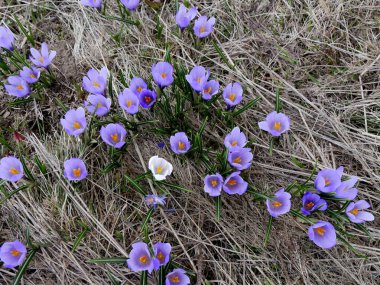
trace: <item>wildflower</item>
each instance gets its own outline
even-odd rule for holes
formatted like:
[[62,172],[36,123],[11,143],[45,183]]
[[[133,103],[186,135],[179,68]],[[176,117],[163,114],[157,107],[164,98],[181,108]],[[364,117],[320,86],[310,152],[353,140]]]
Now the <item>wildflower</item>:
[[30,84],[35,83],[39,80],[40,74],[40,70],[34,67],[32,67],[30,68],[25,66],[19,73],[20,77]]
[[214,174],[208,175],[204,178],[204,191],[210,195],[211,197],[215,197],[220,196],[223,184],[223,177],[218,173]]
[[314,185],[316,190],[317,189],[321,192],[327,193],[334,192],[341,183],[341,179],[343,172],[343,168],[342,166],[337,169],[338,170],[328,168],[323,170],[319,171],[316,177]]
[[240,175],[240,171],[238,171],[232,173],[228,176],[226,178],[223,185],[223,190],[227,193],[231,195],[236,194],[241,195],[245,193],[247,191],[248,183],[245,181],[243,179]]
[[242,101],[243,97],[243,90],[240,84],[236,82],[234,83],[229,83],[224,89],[223,93],[223,97],[228,107],[230,108],[237,105],[238,104]]
[[280,215],[285,214],[289,212],[291,207],[291,200],[290,202],[291,195],[282,188],[275,193],[275,197],[266,201],[268,211],[272,217],[277,217]]
[[167,161],[163,158],[161,158],[157,156],[154,156],[150,158],[149,163],[149,168],[151,171],[155,179],[159,181],[161,180],[165,180],[167,176],[172,174],[173,168],[172,164]]
[[372,221],[374,220],[374,216],[370,213],[363,210],[370,208],[370,207],[369,203],[363,200],[360,200],[355,203],[356,202],[352,202],[347,206],[346,211],[346,213],[351,222],[356,223],[363,223],[366,221]]
[[116,123],[112,123],[105,126],[102,126],[100,133],[101,137],[105,143],[116,148],[121,148],[125,143],[125,137],[127,133],[125,129],[122,124]]
[[205,84],[210,74],[211,73],[204,68],[205,67],[199,66],[195,66],[186,77],[186,79],[191,86],[194,90],[199,92],[202,91]]
[[190,23],[195,17],[197,12],[197,8],[195,7],[190,8],[189,10],[181,3],[176,15],[176,22],[181,29],[182,32]]
[[135,11],[137,8],[139,4],[139,0],[120,0],[123,5],[130,11]]
[[98,8],[98,9],[100,8],[102,4],[102,0],[80,0],[81,3],[85,6],[93,7],[94,8]]
[[239,127],[235,127],[225,138],[224,143],[225,147],[229,149],[231,151],[242,148],[246,145],[247,141],[245,134],[242,132],[241,132]]
[[130,83],[129,89],[131,89],[138,97],[144,89],[147,89],[147,85],[145,81],[142,79],[138,77],[133,77]]
[[190,279],[186,274],[185,275],[186,271],[182,269],[175,269],[166,276],[165,285],[186,285],[190,284]]
[[61,123],[65,130],[69,135],[78,136],[84,132],[87,125],[86,119],[85,116],[85,110],[81,107],[77,108],[79,109],[72,109],[68,111],[65,115],[65,117],[60,120]]
[[27,254],[27,250],[25,246],[22,242],[16,240],[12,242],[4,242],[0,249],[0,260],[4,263],[3,266],[7,268],[13,268],[18,266],[22,264]]
[[160,148],[164,148],[165,147],[165,143],[163,142],[159,142],[158,144],[157,142],[157,147]]
[[358,188],[357,190],[354,186],[356,183],[358,179],[358,177],[354,176],[350,179],[345,181],[342,181],[335,191],[336,193],[334,196],[334,197],[339,198],[351,200],[355,199],[358,193]]
[[153,64],[152,68],[152,72],[153,78],[156,84],[161,88],[168,86],[173,83],[174,79],[173,74],[173,69],[172,65],[167,62],[158,62],[157,64]]
[[181,154],[185,153],[190,149],[191,145],[189,140],[188,139],[188,138],[184,132],[177,132],[176,134],[170,137],[170,143],[172,151],[177,154]]
[[64,175],[68,180],[73,181],[78,181],[82,180],[86,178],[88,174],[84,163],[81,159],[77,158],[73,158],[66,160],[64,163]]
[[159,205],[164,205],[166,197],[164,196],[158,197],[160,196],[152,195],[146,195],[145,201],[148,206],[153,205],[154,208],[158,207],[156,206]]
[[20,133],[16,131],[13,133],[13,137],[16,143],[18,143],[25,140],[25,137]]
[[277,113],[275,110],[267,115],[266,120],[258,123],[260,129],[264,130],[268,132],[273,136],[277,137],[279,136],[290,129],[290,118],[285,115],[281,113]]
[[56,55],[56,51],[51,51],[49,54],[48,46],[44,41],[41,46],[41,51],[39,51],[33,48],[30,49],[32,55],[30,58],[30,59],[33,63],[35,65],[38,67],[42,67],[47,68]]
[[21,179],[24,175],[23,166],[20,160],[13,156],[7,156],[9,157],[5,157],[0,160],[0,178],[11,182],[16,182]]
[[140,105],[144,108],[149,108],[153,106],[153,105],[156,101],[157,96],[155,92],[156,91],[147,90],[149,89],[144,89],[141,93],[139,97]]
[[311,193],[312,192],[306,192],[303,197],[302,200],[303,207],[301,209],[302,213],[306,215],[310,215],[313,212],[317,210],[321,211],[325,211],[327,208],[327,202],[323,199],[321,199],[319,195]]
[[9,76],[8,78],[8,82],[9,84],[4,85],[5,88],[8,93],[13,96],[20,97],[24,97],[30,94],[30,88],[26,81],[19,76]]
[[171,243],[164,243],[158,242],[153,245],[153,250],[155,258],[153,260],[154,269],[157,270],[158,270],[160,266],[164,266],[169,262],[170,258],[170,253],[172,248],[170,244]]
[[336,233],[334,227],[331,223],[323,221],[318,221],[313,225],[309,227],[308,231],[308,235],[310,239],[311,240],[317,245],[322,248],[327,249],[334,247],[336,244]]
[[87,74],[87,76],[83,77],[83,81],[82,85],[85,90],[90,93],[95,94],[103,94],[105,90],[106,86],[107,78],[107,72],[108,72],[106,67],[103,67],[98,73],[98,71],[94,69],[90,69]]
[[138,95],[135,94],[131,89],[127,88],[123,90],[123,92],[119,94],[118,98],[119,104],[123,110],[124,109],[128,114],[136,114],[139,110],[139,105],[140,103]]
[[202,97],[205,100],[210,100],[212,97],[213,96],[218,93],[219,87],[219,82],[214,80],[209,80],[211,81],[207,81],[203,86],[202,91],[201,89]]
[[90,94],[84,104],[90,114],[95,114],[100,117],[105,115],[109,112],[111,104],[111,99],[99,94]]
[[127,261],[128,266],[132,271],[137,272],[143,271],[147,270],[150,274],[154,269],[153,260],[149,251],[148,246],[146,243],[142,242],[138,242],[133,244],[132,245],[132,249],[129,255],[129,259]]
[[228,157],[228,161],[232,167],[236,168],[238,170],[244,170],[250,167],[251,166],[251,162],[253,158],[253,155],[250,148],[240,148],[229,152]]
[[216,21],[217,20],[213,17],[212,17],[209,19],[207,19],[207,16],[201,16],[196,20],[195,21],[194,26],[193,28],[194,32],[197,37],[202,38],[206,37],[212,33],[214,25]]
[[0,29],[0,47],[4,48],[11,51],[13,50],[13,47],[15,39],[13,34],[9,28],[5,26],[1,26]]

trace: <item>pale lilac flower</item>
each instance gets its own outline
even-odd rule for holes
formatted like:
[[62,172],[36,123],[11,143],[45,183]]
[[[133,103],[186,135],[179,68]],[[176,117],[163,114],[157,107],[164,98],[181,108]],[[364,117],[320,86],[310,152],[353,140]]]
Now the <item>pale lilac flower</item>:
[[327,208],[327,202],[323,199],[321,199],[319,195],[311,193],[312,192],[306,192],[303,197],[302,200],[303,208],[302,206],[301,210],[304,215],[309,215],[313,212],[318,210],[321,211],[325,211]]
[[358,193],[358,189],[354,187],[358,179],[358,177],[354,176],[350,179],[345,181],[342,181],[335,191],[336,193],[333,197],[350,200],[354,200],[356,197]]
[[219,87],[219,82],[214,80],[209,80],[211,81],[207,81],[203,86],[202,91],[201,89],[202,98],[205,100],[210,100],[212,97],[213,96],[218,93]]
[[139,0],[120,0],[123,5],[130,11],[135,11],[137,8],[139,4]]
[[267,115],[266,120],[258,123],[260,129],[264,130],[268,132],[273,136],[277,137],[279,136],[290,129],[290,118],[285,115],[281,113],[277,113],[275,110]]
[[157,64],[153,64],[152,68],[152,72],[153,78],[156,84],[161,88],[167,87],[168,86],[173,83],[174,79],[173,74],[173,69],[172,65],[167,62],[158,62]]
[[7,156],[9,157],[5,157],[0,160],[0,178],[11,182],[16,182],[21,179],[24,175],[23,166],[20,160],[13,156]]
[[84,163],[81,159],[77,158],[73,158],[66,160],[64,163],[64,175],[68,180],[73,181],[79,181],[85,179],[88,175],[86,167]]
[[338,187],[341,183],[341,180],[343,172],[343,168],[342,166],[337,169],[324,169],[318,172],[314,183],[315,189],[325,193],[335,192]]
[[154,205],[153,206],[155,209],[157,206],[158,205],[162,205],[162,207],[165,203],[166,196],[162,196],[150,195],[146,195],[145,201],[148,206]]
[[209,77],[210,73],[210,72],[203,67],[201,66],[195,66],[186,77],[186,79],[191,86],[194,90],[199,92],[203,90],[203,88]]
[[56,55],[56,51],[53,51],[49,52],[48,47],[48,46],[44,41],[41,46],[41,51],[39,51],[33,48],[30,49],[32,57],[31,55],[30,59],[33,63],[35,65],[38,67],[42,67],[47,68]]
[[154,269],[158,271],[159,267],[164,266],[168,263],[170,259],[170,255],[172,247],[171,247],[170,243],[164,243],[158,242],[153,245],[153,250],[155,258],[153,260]]
[[223,93],[223,97],[228,107],[230,108],[237,105],[238,104],[242,101],[243,97],[243,90],[240,84],[236,82],[234,83],[229,83],[224,89]]
[[208,20],[207,16],[201,16],[196,20],[195,21],[194,26],[193,28],[194,32],[197,37],[202,38],[206,37],[212,33],[214,25],[216,21],[217,20],[213,17],[212,17],[209,19]]
[[19,72],[20,77],[30,84],[35,83],[39,80],[40,74],[40,70],[34,67],[29,68],[29,67],[26,66],[21,70]]
[[289,212],[291,207],[291,195],[282,188],[275,193],[275,197],[267,200],[266,203],[268,211],[272,217],[277,217],[280,215],[285,214]]
[[102,0],[80,0],[80,1],[84,6],[88,6],[94,8],[99,8],[97,9],[101,8],[102,2]]
[[153,271],[154,267],[152,258],[147,244],[143,242],[138,242],[133,244],[132,245],[132,249],[129,255],[129,259],[127,260],[127,264],[130,270],[134,272],[138,272],[147,270],[150,274]]
[[112,123],[105,126],[104,126],[100,129],[100,133],[101,137],[105,143],[116,148],[121,148],[125,143],[125,137],[127,133],[127,132],[122,124],[116,123]]
[[84,132],[86,128],[87,124],[86,118],[85,115],[85,110],[81,107],[77,108],[79,109],[72,109],[68,111],[65,115],[65,117],[60,120],[60,121],[62,125],[65,130],[69,135],[78,136]]
[[0,26],[0,47],[4,48],[11,51],[13,50],[14,43],[15,39],[13,34],[9,28],[5,26]]
[[309,227],[308,231],[308,235],[310,239],[311,240],[318,246],[322,248],[327,249],[334,247],[336,244],[336,233],[334,227],[331,223],[323,221],[319,221],[313,225]]
[[94,114],[94,113],[98,116],[100,117],[105,115],[109,112],[111,104],[111,99],[99,94],[90,94],[84,104],[84,105],[87,109],[89,113]]
[[27,254],[27,250],[25,246],[22,242],[16,240],[12,242],[4,242],[0,249],[0,260],[4,263],[3,266],[7,268],[13,268],[18,266],[22,264],[25,259]]
[[197,8],[195,7],[190,8],[189,10],[181,3],[176,15],[176,23],[178,24],[182,31],[186,28],[195,17],[197,12]]
[[245,181],[243,179],[240,175],[240,171],[238,171],[232,173],[228,176],[226,178],[223,185],[223,190],[227,193],[231,195],[236,194],[240,195],[244,194],[247,190],[249,184]]
[[166,276],[165,285],[186,285],[190,284],[190,278],[186,275],[186,271],[182,269],[177,269],[179,268],[175,269]]
[[356,223],[363,223],[366,221],[373,221],[374,219],[374,215],[364,210],[369,208],[371,208],[370,207],[369,203],[363,200],[360,200],[355,203],[356,202],[352,202],[347,206],[346,211],[346,213],[351,222]]
[[141,78],[137,77],[133,77],[130,83],[129,89],[131,89],[138,97],[144,89],[147,89],[147,85],[145,81]]
[[250,167],[253,157],[253,155],[250,148],[238,148],[240,149],[235,149],[229,152],[228,157],[228,161],[230,165],[238,170],[244,170]]
[[85,77],[83,77],[83,81],[82,85],[85,90],[90,93],[95,94],[103,94],[105,90],[107,81],[107,75],[108,71],[106,67],[104,67],[99,71],[98,71],[94,69],[90,69]]
[[167,176],[172,174],[173,168],[172,164],[167,161],[163,158],[161,158],[157,156],[154,156],[150,158],[149,163],[149,168],[151,171],[155,179],[159,181],[161,180],[165,180]]
[[177,132],[176,134],[170,137],[170,145],[173,152],[177,154],[182,154],[188,152],[191,146],[190,142],[188,139],[188,138],[184,132]]
[[247,141],[247,139],[244,133],[240,131],[240,129],[239,127],[235,127],[225,138],[224,143],[225,147],[229,149],[231,151],[242,148],[246,145]]
[[24,79],[19,76],[9,76],[8,79],[8,83],[10,84],[5,84],[4,86],[7,92],[11,95],[17,97],[24,97],[30,94],[30,88],[28,84]]
[[204,191],[210,195],[211,197],[215,197],[220,196],[223,185],[223,177],[218,173],[214,174],[208,175],[204,178]]
[[139,110],[140,101],[138,95],[135,94],[131,89],[127,88],[123,90],[123,92],[119,94],[118,99],[119,104],[123,110],[124,109],[128,114],[136,114]]

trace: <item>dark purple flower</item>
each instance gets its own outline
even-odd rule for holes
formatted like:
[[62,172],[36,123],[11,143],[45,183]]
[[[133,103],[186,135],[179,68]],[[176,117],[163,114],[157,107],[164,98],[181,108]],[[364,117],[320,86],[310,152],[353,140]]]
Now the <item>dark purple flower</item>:
[[239,127],[235,127],[226,137],[224,141],[224,143],[225,147],[229,149],[231,151],[242,148],[246,145],[247,141],[245,134],[242,132],[241,132]]
[[335,191],[336,193],[334,196],[334,197],[339,198],[350,200],[354,200],[356,197],[358,193],[358,189],[357,189],[354,187],[358,179],[358,177],[354,176],[350,179],[345,181],[342,181]]
[[306,192],[303,197],[302,200],[303,207],[301,209],[302,213],[306,215],[310,215],[313,212],[317,210],[321,211],[325,211],[327,208],[327,203],[325,200],[321,199],[319,195],[311,193],[312,192]]
[[102,0],[80,0],[81,3],[85,6],[87,6],[95,8],[100,8],[102,4]]
[[125,129],[122,124],[116,123],[117,124],[112,123],[105,126],[104,126],[100,129],[100,133],[101,137],[105,143],[116,148],[121,148],[125,143],[125,137],[127,133]]
[[166,276],[165,285],[186,285],[190,284],[190,280],[188,276],[185,274],[186,272],[185,270],[176,268],[178,269],[175,269]]
[[291,195],[282,188],[275,193],[275,197],[266,201],[268,211],[272,217],[277,217],[280,215],[285,214],[289,212],[291,207]]
[[346,213],[351,222],[356,223],[363,223],[366,221],[373,221],[374,219],[374,215],[368,212],[364,211],[366,209],[370,208],[370,207],[369,203],[363,200],[360,200],[355,203],[356,202],[352,202],[347,206],[346,211]]
[[230,165],[238,170],[244,170],[250,167],[251,166],[251,162],[253,158],[253,155],[250,148],[241,148],[239,149],[235,149],[229,152],[228,157],[228,161]]
[[68,111],[65,115],[65,117],[60,120],[61,123],[65,130],[69,135],[78,136],[84,132],[86,128],[87,124],[85,114],[85,110],[81,107],[77,108],[79,109],[72,109]]
[[138,97],[144,89],[147,89],[147,85],[145,81],[141,78],[137,77],[133,77],[130,83],[129,89],[131,89]]
[[228,176],[226,178],[223,185],[223,190],[227,193],[231,195],[236,194],[240,195],[244,194],[247,190],[249,184],[245,181],[243,179],[240,175],[240,171],[238,171],[232,173]]
[[196,21],[195,19],[194,28],[194,32],[197,37],[202,38],[206,37],[212,33],[214,25],[216,21],[217,20],[213,17],[212,17],[209,19],[207,19],[207,16],[200,16]]
[[100,117],[105,115],[109,112],[111,104],[111,99],[99,94],[91,94],[93,95],[89,95],[87,99],[84,103],[84,105],[87,109],[89,113],[93,114],[94,113],[98,116]]
[[144,89],[141,93],[139,97],[139,101],[141,106],[144,108],[149,108],[153,106],[156,101],[157,96],[155,92],[147,89]]
[[203,88],[209,77],[210,73],[211,72],[207,71],[206,70],[204,67],[200,66],[195,66],[186,77],[186,79],[191,86],[194,90],[199,92],[203,90]]
[[323,221],[319,221],[313,225],[309,227],[308,231],[308,235],[310,239],[311,240],[318,246],[322,248],[327,249],[334,247],[336,244],[336,233],[334,227],[331,223]]
[[260,129],[264,130],[268,132],[273,136],[277,137],[279,136],[290,129],[290,118],[285,115],[281,113],[276,113],[278,112],[274,111],[267,115],[266,120],[258,123]]
[[189,140],[188,139],[188,138],[184,132],[177,132],[176,134],[170,137],[170,145],[173,152],[177,154],[181,154],[185,153],[190,149],[191,145]]
[[4,85],[5,88],[8,93],[13,96],[20,97],[24,97],[30,94],[30,88],[27,82],[19,76],[10,76],[9,75],[8,80],[9,85]]
[[166,197],[165,196],[161,196],[151,195],[146,195],[145,201],[148,206],[154,205],[153,206],[155,209],[157,206],[158,205],[164,205]]
[[170,253],[172,248],[170,244],[171,243],[164,243],[158,242],[153,245],[153,250],[155,258],[153,260],[154,269],[157,270],[158,270],[160,266],[164,266],[169,262],[170,258]]
[[129,255],[129,259],[127,260],[128,268],[134,272],[138,272],[147,270],[150,274],[153,271],[154,267],[152,258],[147,244],[143,242],[139,242],[132,244],[132,249]]
[[119,94],[118,98],[119,104],[128,114],[136,114],[139,110],[139,105],[140,103],[138,95],[135,94],[131,89],[127,88],[123,90],[123,92]]
[[173,69],[172,65],[167,62],[158,62],[157,64],[153,64],[152,68],[152,72],[153,78],[156,84],[161,88],[168,86],[173,83],[174,79],[173,74]]
[[103,94],[105,90],[107,81],[107,74],[108,72],[106,67],[103,67],[98,73],[98,71],[94,69],[90,69],[87,74],[87,76],[83,77],[83,81],[82,85],[85,90],[90,93],[95,94]]
[[318,172],[314,183],[315,189],[325,193],[335,192],[338,187],[341,183],[341,180],[343,172],[343,168],[342,166],[337,169],[338,170],[332,169],[324,169]]
[[13,156],[7,156],[9,157],[5,157],[0,160],[0,178],[11,182],[16,182],[21,179],[24,175],[23,166],[20,160]]
[[12,242],[4,242],[0,249],[0,259],[4,264],[3,266],[7,268],[13,268],[18,266],[22,264],[27,254],[27,250],[24,244],[17,240],[16,240]]
[[32,55],[30,58],[30,59],[33,63],[35,65],[38,67],[42,67],[47,68],[56,55],[56,51],[51,51],[49,54],[48,46],[44,41],[41,46],[41,51],[39,51],[33,48],[30,49]]
[[22,70],[19,71],[19,73],[20,77],[30,84],[35,83],[39,80],[40,74],[40,70],[34,67],[32,67],[30,68],[25,66]]
[[209,80],[211,81],[208,81],[204,84],[201,92],[202,94],[202,98],[205,100],[210,100],[212,97],[213,96],[218,93],[219,87],[219,82],[214,80]]
[[176,22],[181,29],[182,30],[184,30],[190,23],[195,17],[197,12],[197,8],[195,7],[190,8],[189,10],[181,3],[176,15]]
[[236,82],[234,83],[229,83],[224,89],[223,93],[223,97],[226,103],[229,108],[235,106],[241,102],[243,98],[243,90],[240,84]]
[[11,51],[13,50],[13,47],[15,39],[13,34],[9,28],[5,26],[0,26],[0,47],[7,49]]
[[223,177],[218,173],[215,174],[207,175],[204,180],[204,191],[210,195],[211,197],[215,197],[220,196],[223,185]]
[[77,158],[73,158],[66,160],[64,163],[64,174],[67,179],[71,181],[78,181],[82,180],[86,178],[88,174],[84,163],[81,159]]
[[163,148],[165,147],[165,143],[163,142],[159,142],[158,144],[157,142],[157,147],[162,148]]

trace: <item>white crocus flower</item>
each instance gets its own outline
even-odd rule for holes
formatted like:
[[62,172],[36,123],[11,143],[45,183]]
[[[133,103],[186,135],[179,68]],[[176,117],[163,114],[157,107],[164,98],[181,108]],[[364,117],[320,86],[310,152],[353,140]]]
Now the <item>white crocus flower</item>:
[[149,168],[151,171],[155,179],[160,181],[161,180],[165,180],[167,175],[171,174],[173,170],[173,165],[164,159],[157,156],[154,156],[150,158],[149,163]]

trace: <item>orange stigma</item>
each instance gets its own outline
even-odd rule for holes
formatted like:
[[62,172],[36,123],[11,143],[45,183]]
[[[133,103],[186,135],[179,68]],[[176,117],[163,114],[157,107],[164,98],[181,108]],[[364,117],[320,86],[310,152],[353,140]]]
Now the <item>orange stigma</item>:
[[74,122],[73,125],[74,128],[76,129],[80,129],[81,127],[81,126],[78,122]]
[[204,89],[204,93],[206,94],[210,94],[211,90],[212,90],[211,86],[206,89]]
[[116,133],[112,135],[111,134],[111,139],[116,143],[120,141],[119,135]]
[[237,145],[237,141],[235,139],[231,144],[231,146],[236,146]]
[[231,93],[229,97],[230,101],[234,102],[235,100],[236,95],[233,93]]
[[181,151],[182,150],[185,148],[185,144],[181,142],[178,142],[178,147]]
[[79,177],[81,174],[81,169],[79,168],[75,169],[75,167],[72,171],[75,177]]
[[99,88],[100,86],[100,84],[96,81],[95,81],[91,84],[94,86]]
[[351,210],[350,212],[354,215],[356,216],[359,212],[359,210],[355,208],[356,209]]
[[138,93],[142,93],[141,92],[143,88],[140,86],[139,85],[136,89]]
[[274,127],[275,130],[279,131],[281,128],[281,123],[279,122],[275,122]]
[[310,202],[306,204],[305,207],[307,210],[310,210],[315,204],[312,202]]
[[282,204],[282,203],[278,201],[274,201],[273,203],[272,201],[272,205],[277,208],[283,205]]
[[233,186],[237,184],[237,181],[234,179],[230,179],[227,183],[228,185]]
[[204,33],[205,31],[205,27],[203,25],[200,29],[200,33]]
[[22,253],[18,250],[15,249],[10,251],[12,256],[16,257],[20,255]]
[[171,279],[172,282],[175,283],[179,283],[180,281],[179,277],[177,276],[173,276]]
[[25,89],[24,88],[22,85],[18,85],[16,88],[16,89],[21,90]]
[[331,184],[331,182],[328,178],[324,178],[325,187],[326,186],[327,186]]
[[236,157],[233,161],[235,163],[241,163],[242,161],[240,156]]
[[315,230],[317,234],[323,236],[325,233],[326,231],[327,230],[322,227],[318,227],[320,228],[316,228]]
[[148,96],[144,96],[144,99],[147,104],[149,104],[152,100],[152,98]]
[[42,64],[44,60],[42,56],[39,58],[40,63]]
[[21,173],[17,170],[18,169],[12,168],[9,170],[9,174],[10,173],[14,175]]
[[139,256],[139,261],[144,264],[147,263],[148,258],[146,257],[148,256],[144,255],[140,257]]
[[165,74],[167,73],[161,73],[161,77],[164,79],[165,79],[167,75]]
[[157,173],[160,174],[162,173],[163,169],[161,166],[158,166],[156,170]]
[[128,100],[127,103],[126,103],[129,108],[132,104],[132,101]]
[[164,261],[164,254],[163,256],[162,252],[160,252],[157,254],[157,258],[162,262]]
[[218,185],[217,180],[215,180],[215,179],[211,181],[212,186],[215,187]]

